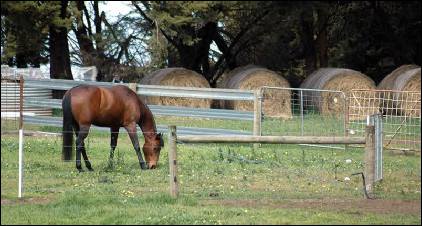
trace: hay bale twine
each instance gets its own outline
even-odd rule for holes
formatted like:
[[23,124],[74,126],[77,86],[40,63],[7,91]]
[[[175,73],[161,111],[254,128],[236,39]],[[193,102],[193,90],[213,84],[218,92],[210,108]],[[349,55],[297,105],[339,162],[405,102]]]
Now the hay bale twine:
[[[183,87],[191,87],[206,88],[210,88],[208,81],[201,75],[194,71],[179,67],[175,68],[168,68],[157,70],[150,74],[146,76],[141,80],[141,84],[146,85],[174,86]],[[161,97],[150,96],[146,97],[142,97],[143,101],[148,104],[161,105],[182,106],[186,107],[203,108],[210,108],[211,103],[210,99],[187,98],[167,97]]]
[[[351,93],[350,91],[354,89],[376,89],[375,83],[371,78],[355,70],[340,68],[320,68],[307,77],[302,83],[300,87],[307,89],[313,89],[326,90],[341,91],[345,93],[347,98]],[[319,111],[321,114],[342,117],[344,116],[346,98],[338,92],[303,91],[304,97],[305,107],[309,108],[312,107]],[[373,114],[378,112],[378,104],[372,102],[366,97],[361,95],[359,98],[350,98],[348,102],[349,104],[349,120],[364,120],[368,114]]]
[[383,100],[382,105],[382,109],[385,114],[401,115],[414,116],[420,116],[420,112],[421,108],[420,104],[421,96],[421,70],[420,66],[414,65],[402,65],[393,71],[384,78],[380,83],[376,89],[383,90],[388,90],[401,91],[399,92],[390,92],[386,91],[381,93]]
[[[247,65],[245,66],[236,68],[225,75],[217,85],[219,88],[225,88],[247,90],[254,90],[262,86],[290,88],[290,85],[288,81],[280,75],[273,71],[254,65]],[[262,111],[266,116],[284,119],[292,119],[291,104],[291,90],[270,90],[266,89],[263,94]],[[242,111],[254,111],[254,103],[251,101],[228,101],[222,101],[221,107],[228,109],[232,109]]]

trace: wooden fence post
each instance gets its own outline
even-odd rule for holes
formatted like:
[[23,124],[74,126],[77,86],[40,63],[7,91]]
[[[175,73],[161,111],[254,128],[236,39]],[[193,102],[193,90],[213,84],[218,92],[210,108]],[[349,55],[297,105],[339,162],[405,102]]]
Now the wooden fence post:
[[367,125],[369,126],[366,126],[365,137],[366,142],[365,147],[365,154],[364,159],[365,163],[364,168],[365,179],[366,189],[368,193],[372,193],[374,180],[375,166],[375,126],[371,125]]
[[172,125],[169,128],[168,142],[169,144],[169,159],[170,179],[170,194],[173,198],[177,198],[178,194],[178,190],[177,169],[177,150],[176,141],[177,137],[176,134],[176,126]]
[[136,93],[137,91],[137,83],[128,83],[128,87]]

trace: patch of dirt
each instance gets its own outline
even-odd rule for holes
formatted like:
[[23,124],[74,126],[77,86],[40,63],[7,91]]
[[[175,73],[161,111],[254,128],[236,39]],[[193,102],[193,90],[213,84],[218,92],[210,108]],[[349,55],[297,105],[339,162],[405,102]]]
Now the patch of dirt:
[[1,205],[10,205],[27,204],[47,204],[51,202],[52,201],[50,198],[46,197],[32,197],[34,198],[29,198],[13,199],[9,199],[1,198]]
[[205,200],[201,203],[207,205],[218,205],[238,207],[259,208],[296,208],[311,209],[332,210],[356,214],[361,214],[368,212],[380,214],[397,213],[421,215],[421,200],[413,200],[409,201],[399,200],[350,200],[328,199],[291,200],[271,200],[268,199],[264,200]]

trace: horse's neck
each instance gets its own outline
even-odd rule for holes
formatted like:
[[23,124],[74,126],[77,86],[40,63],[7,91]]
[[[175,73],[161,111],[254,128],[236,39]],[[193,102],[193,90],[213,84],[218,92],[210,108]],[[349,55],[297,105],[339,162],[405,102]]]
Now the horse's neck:
[[142,111],[139,124],[143,133],[145,139],[152,139],[157,133],[156,125],[154,119],[154,118],[150,110],[145,106],[146,108]]

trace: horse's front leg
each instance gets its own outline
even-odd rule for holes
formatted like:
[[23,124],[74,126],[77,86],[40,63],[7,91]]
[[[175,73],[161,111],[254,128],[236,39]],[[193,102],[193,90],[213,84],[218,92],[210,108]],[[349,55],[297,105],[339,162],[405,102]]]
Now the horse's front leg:
[[147,169],[147,167],[145,161],[143,160],[142,153],[141,153],[138,139],[136,129],[136,124],[134,123],[124,127],[127,131],[134,147],[136,153],[138,157],[138,159],[141,169]]
[[84,144],[84,141],[88,134],[90,126],[89,125],[87,126],[79,126],[79,129],[76,141],[76,168],[77,168],[79,172],[83,172],[81,161],[81,154],[82,154],[85,161],[85,164],[88,169],[88,170],[93,171],[91,164],[87,156]]

